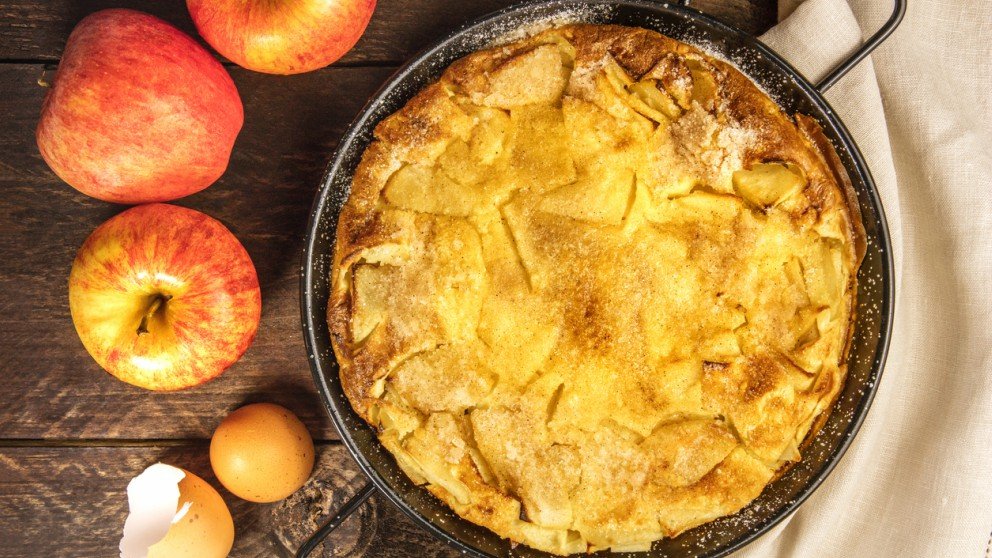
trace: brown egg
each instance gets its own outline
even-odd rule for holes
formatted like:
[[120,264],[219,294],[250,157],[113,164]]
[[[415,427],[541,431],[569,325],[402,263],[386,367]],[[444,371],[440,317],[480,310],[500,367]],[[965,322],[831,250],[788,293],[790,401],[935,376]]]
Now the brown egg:
[[263,503],[273,502],[283,499],[302,487],[311,474],[314,463],[314,444],[304,425],[291,411],[274,404],[260,403],[245,406],[236,410],[223,420],[214,433],[210,447],[211,464],[218,479],[231,493],[246,500]]
[[216,490],[201,478],[185,470],[186,476],[179,483],[180,496],[177,511],[190,502],[190,507],[180,519],[173,523],[165,537],[150,547],[147,558],[225,558],[233,547],[234,527],[232,517],[226,504]]

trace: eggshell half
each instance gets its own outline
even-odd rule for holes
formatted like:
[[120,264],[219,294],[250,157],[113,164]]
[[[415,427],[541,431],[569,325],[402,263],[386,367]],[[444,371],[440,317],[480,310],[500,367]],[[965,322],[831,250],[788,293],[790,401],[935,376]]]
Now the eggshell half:
[[201,478],[186,471],[186,477],[179,483],[180,497],[177,511],[190,504],[184,514],[177,514],[165,538],[151,546],[147,558],[224,558],[231,552],[234,539],[234,526],[232,517],[226,504],[217,491]]
[[201,478],[187,471],[168,465],[159,463],[149,467],[128,484],[129,515],[125,523],[120,549],[120,558],[222,558],[228,555],[233,545],[234,535],[233,520],[226,504],[217,491]]

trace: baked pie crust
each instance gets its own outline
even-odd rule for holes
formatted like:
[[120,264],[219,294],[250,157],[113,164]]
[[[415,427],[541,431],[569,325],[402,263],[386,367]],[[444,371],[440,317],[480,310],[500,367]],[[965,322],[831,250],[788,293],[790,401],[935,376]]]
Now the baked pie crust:
[[403,470],[463,517],[509,539],[552,553],[647,550],[653,542],[742,509],[791,463],[826,418],[843,384],[855,301],[855,274],[865,249],[857,201],[835,153],[813,119],[797,114],[793,120],[732,65],[648,29],[574,24],[466,56],[379,126],[359,165],[339,220],[328,317],[343,386],[355,410],[371,424]]

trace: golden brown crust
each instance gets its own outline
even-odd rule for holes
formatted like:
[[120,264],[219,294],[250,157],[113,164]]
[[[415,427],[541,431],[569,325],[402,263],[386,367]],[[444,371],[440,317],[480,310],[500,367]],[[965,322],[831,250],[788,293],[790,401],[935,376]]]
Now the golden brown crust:
[[837,184],[841,186],[840,192],[844,197],[844,201],[849,219],[849,225],[853,240],[852,245],[854,262],[859,266],[865,255],[867,239],[862,219],[857,193],[849,176],[833,145],[825,135],[820,125],[812,118],[803,114],[796,114],[795,119],[800,130],[821,156],[828,167]]
[[356,172],[339,221],[328,318],[344,390],[356,411],[374,426],[403,469],[463,517],[519,542],[560,554],[607,548],[631,551],[742,508],[799,456],[803,445],[823,423],[844,382],[855,295],[855,273],[865,248],[856,198],[836,154],[813,120],[797,114],[795,123],[733,66],[655,32],[614,26],[572,25],[464,57],[379,127]]

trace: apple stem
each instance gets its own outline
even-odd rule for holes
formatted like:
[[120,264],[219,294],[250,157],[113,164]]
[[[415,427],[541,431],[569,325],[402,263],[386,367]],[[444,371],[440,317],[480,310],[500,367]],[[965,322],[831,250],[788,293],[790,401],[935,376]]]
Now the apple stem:
[[37,84],[42,87],[49,88],[51,87],[51,83],[46,79],[47,69],[44,69],[41,75],[37,80]]
[[171,295],[156,295],[145,314],[140,321],[137,331],[138,335],[148,334],[148,322],[159,310],[163,304],[167,302],[172,298]]

